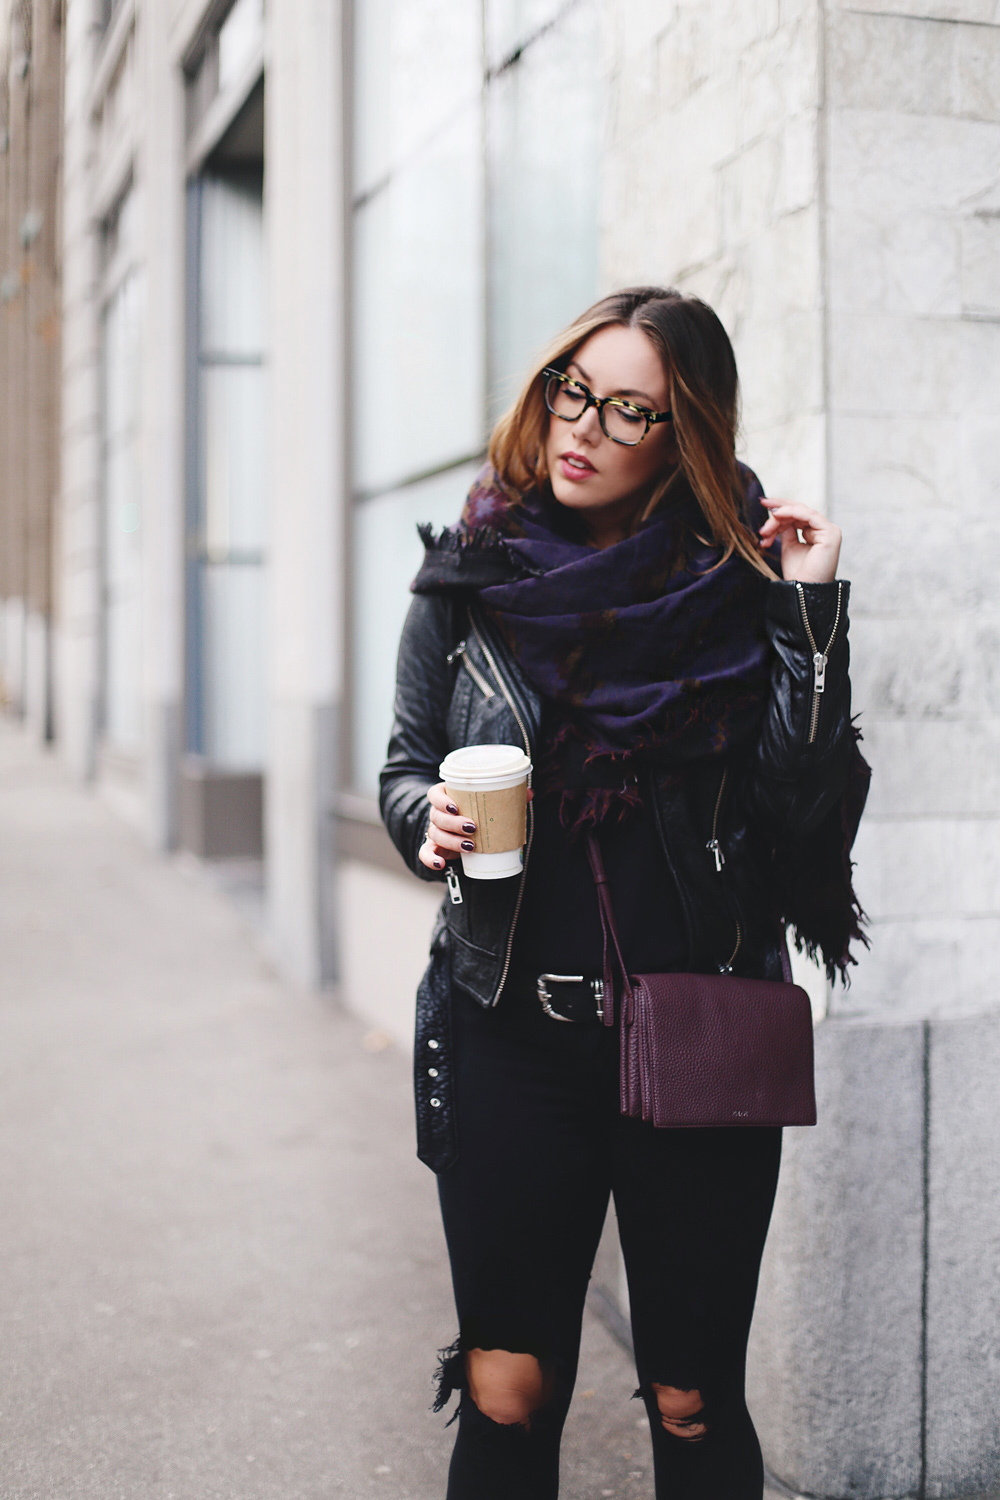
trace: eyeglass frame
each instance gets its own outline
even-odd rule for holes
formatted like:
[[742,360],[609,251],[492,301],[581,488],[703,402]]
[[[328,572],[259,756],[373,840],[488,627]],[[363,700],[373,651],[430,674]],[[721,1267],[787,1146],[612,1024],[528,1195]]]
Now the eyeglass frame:
[[[548,412],[559,419],[571,423],[578,421],[591,406],[596,407],[602,432],[611,441],[623,446],[636,447],[642,442],[652,426],[663,421],[672,421],[672,410],[657,412],[643,406],[615,397],[602,398],[597,396],[578,378],[547,366],[541,373],[543,384],[543,399]],[[646,420],[646,428],[634,443],[612,436],[606,429],[603,412],[606,406],[623,408],[641,415]],[[574,416],[567,416],[552,409],[548,402],[548,384],[553,377],[564,383],[573,385],[583,392],[585,399],[583,408]]]

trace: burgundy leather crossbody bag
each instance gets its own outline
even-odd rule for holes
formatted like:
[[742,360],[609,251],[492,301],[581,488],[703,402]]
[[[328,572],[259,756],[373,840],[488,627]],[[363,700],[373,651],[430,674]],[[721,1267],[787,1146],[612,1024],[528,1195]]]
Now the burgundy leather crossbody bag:
[[614,1021],[615,961],[621,976],[621,1112],[662,1127],[773,1126],[816,1124],[811,1003],[804,989],[792,983],[787,948],[782,955],[785,982],[752,979],[730,974],[666,973],[628,975],[622,956],[606,874],[596,838],[588,837],[588,855],[597,890],[604,942],[604,1022]]

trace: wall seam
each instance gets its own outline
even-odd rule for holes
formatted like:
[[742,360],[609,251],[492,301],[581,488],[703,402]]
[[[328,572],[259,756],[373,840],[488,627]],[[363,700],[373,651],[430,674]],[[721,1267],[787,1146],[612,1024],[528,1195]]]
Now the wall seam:
[[823,417],[823,508],[828,517],[832,511],[832,446],[830,400],[832,383],[830,342],[831,332],[828,227],[828,174],[829,168],[827,82],[827,0],[817,0],[817,37],[818,107],[817,130],[817,186],[821,313],[821,394]]
[[919,1466],[918,1500],[925,1500],[927,1490],[928,1349],[929,1251],[930,1173],[930,1133],[931,1077],[930,1063],[931,1029],[930,1021],[926,1018],[923,1023],[923,1102],[921,1175],[922,1219],[921,1272],[920,1352],[919,1364],[920,1378]]

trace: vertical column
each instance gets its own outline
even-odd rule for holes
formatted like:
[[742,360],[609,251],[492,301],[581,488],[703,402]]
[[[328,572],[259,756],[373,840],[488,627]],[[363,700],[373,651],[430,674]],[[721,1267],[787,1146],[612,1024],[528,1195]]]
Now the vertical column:
[[[995,1389],[1000,1352],[1000,1213],[995,1144],[1000,1132],[996,1077],[1000,1023],[995,957],[1000,933],[1000,697],[996,691],[1000,550],[996,471],[1000,416],[1000,30],[996,7],[963,0],[872,7],[836,2],[827,6],[828,245],[831,490],[845,534],[845,569],[854,582],[855,687],[874,773],[871,804],[858,842],[859,889],[872,917],[872,944],[850,993],[835,997],[833,1013],[866,1017],[885,1031],[922,1031],[925,1044],[922,1135],[911,1154],[923,1164],[922,1201],[883,1258],[883,1284],[896,1296],[903,1280],[920,1276],[919,1340],[912,1363],[919,1407],[913,1486],[926,1495],[982,1494],[1000,1489],[1000,1436]],[[875,1302],[863,1342],[881,1347],[892,1321]],[[901,1104],[905,1083],[891,1072],[870,1079],[886,1098]],[[899,1241],[909,1246],[914,1218],[922,1228],[918,1264],[896,1252]]]
[[31,7],[22,6],[10,10],[4,41],[6,77],[4,93],[6,143],[4,168],[6,181],[5,242],[2,248],[2,299],[5,382],[3,577],[5,658],[5,695],[10,706],[21,716],[25,714],[30,514],[28,454],[29,397],[27,376],[30,335],[30,283],[31,259],[23,242],[23,230],[29,213],[33,83]]
[[329,0],[287,0],[268,8],[265,180],[265,228],[268,256],[272,430],[269,562],[269,747],[265,791],[268,929],[271,948],[283,969],[308,983],[328,983],[335,975],[333,940],[333,801],[337,778],[338,718],[342,693],[342,590],[344,503],[344,75],[342,6]]
[[65,52],[62,195],[62,327],[60,475],[56,550],[55,721],[62,752],[78,776],[93,775],[96,743],[100,590],[99,435],[99,332],[96,302],[97,236],[90,205],[95,136],[90,111],[90,87],[97,36],[97,0],[67,0],[64,15]]
[[57,459],[59,342],[56,209],[59,177],[61,34],[56,13],[39,0],[34,0],[33,10],[26,212],[18,230],[25,255],[27,320],[26,365],[27,421],[23,439],[26,443],[26,566],[25,715],[33,736],[44,741],[51,733],[51,634],[52,520],[58,471]]
[[143,509],[143,707],[147,836],[156,848],[169,848],[176,842],[178,773],[181,739],[184,645],[184,180],[183,79],[169,48],[169,7],[152,0],[144,0],[137,21],[140,103],[138,169],[143,208],[144,270],[140,468]]
[[[891,285],[883,257],[896,245],[902,274],[911,225],[878,161],[897,129],[884,119],[868,122],[866,159],[848,164],[836,131],[841,90],[866,84],[878,97],[896,70],[912,79],[916,68],[872,35],[842,61],[836,13],[821,3],[648,3],[609,8],[612,42],[612,133],[606,166],[605,281],[671,281],[713,303],[733,337],[745,394],[745,454],[772,493],[790,493],[831,512],[848,534],[843,573],[855,581],[855,657],[861,707],[870,707],[865,676],[881,670],[878,645],[867,637],[864,614],[880,615],[904,581],[892,557],[887,516],[877,525],[861,516],[854,458],[881,449],[876,417],[898,381],[886,363],[908,335],[869,318],[873,285]],[[927,1475],[926,1280],[929,1099],[928,1033],[919,1004],[884,1025],[894,970],[876,957],[862,966],[852,993],[834,993],[831,1017],[816,1028],[820,1128],[786,1132],[785,1165],[763,1272],[750,1361],[750,1395],[768,1466],[798,1492],[872,1497],[916,1492]],[[894,868],[919,880],[925,900],[943,902],[940,859],[917,866],[905,855]],[[919,355],[904,343],[908,383],[933,380],[934,356]],[[907,556],[919,576],[931,554],[927,535],[914,531]],[[848,254],[878,273],[847,288],[843,275]],[[875,863],[870,839],[859,848],[862,888]],[[886,539],[876,577],[867,558],[874,533]],[[843,15],[844,26],[880,28],[881,18]],[[858,419],[854,434],[837,428],[840,411]],[[867,194],[864,206],[847,202],[858,187]],[[914,184],[920,174],[917,151],[909,158]],[[845,359],[843,331],[851,330],[851,352]]]

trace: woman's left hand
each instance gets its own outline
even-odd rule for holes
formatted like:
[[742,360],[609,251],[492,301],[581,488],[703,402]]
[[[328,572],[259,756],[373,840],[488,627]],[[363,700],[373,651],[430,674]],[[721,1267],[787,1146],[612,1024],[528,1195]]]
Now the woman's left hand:
[[[787,500],[763,498],[760,503],[769,510],[769,517],[758,533],[763,548],[769,547],[776,538],[780,541],[782,577],[786,580],[821,583],[833,581],[836,574],[842,538],[841,530],[821,513],[803,504]],[[804,540],[798,540],[800,530]]]

